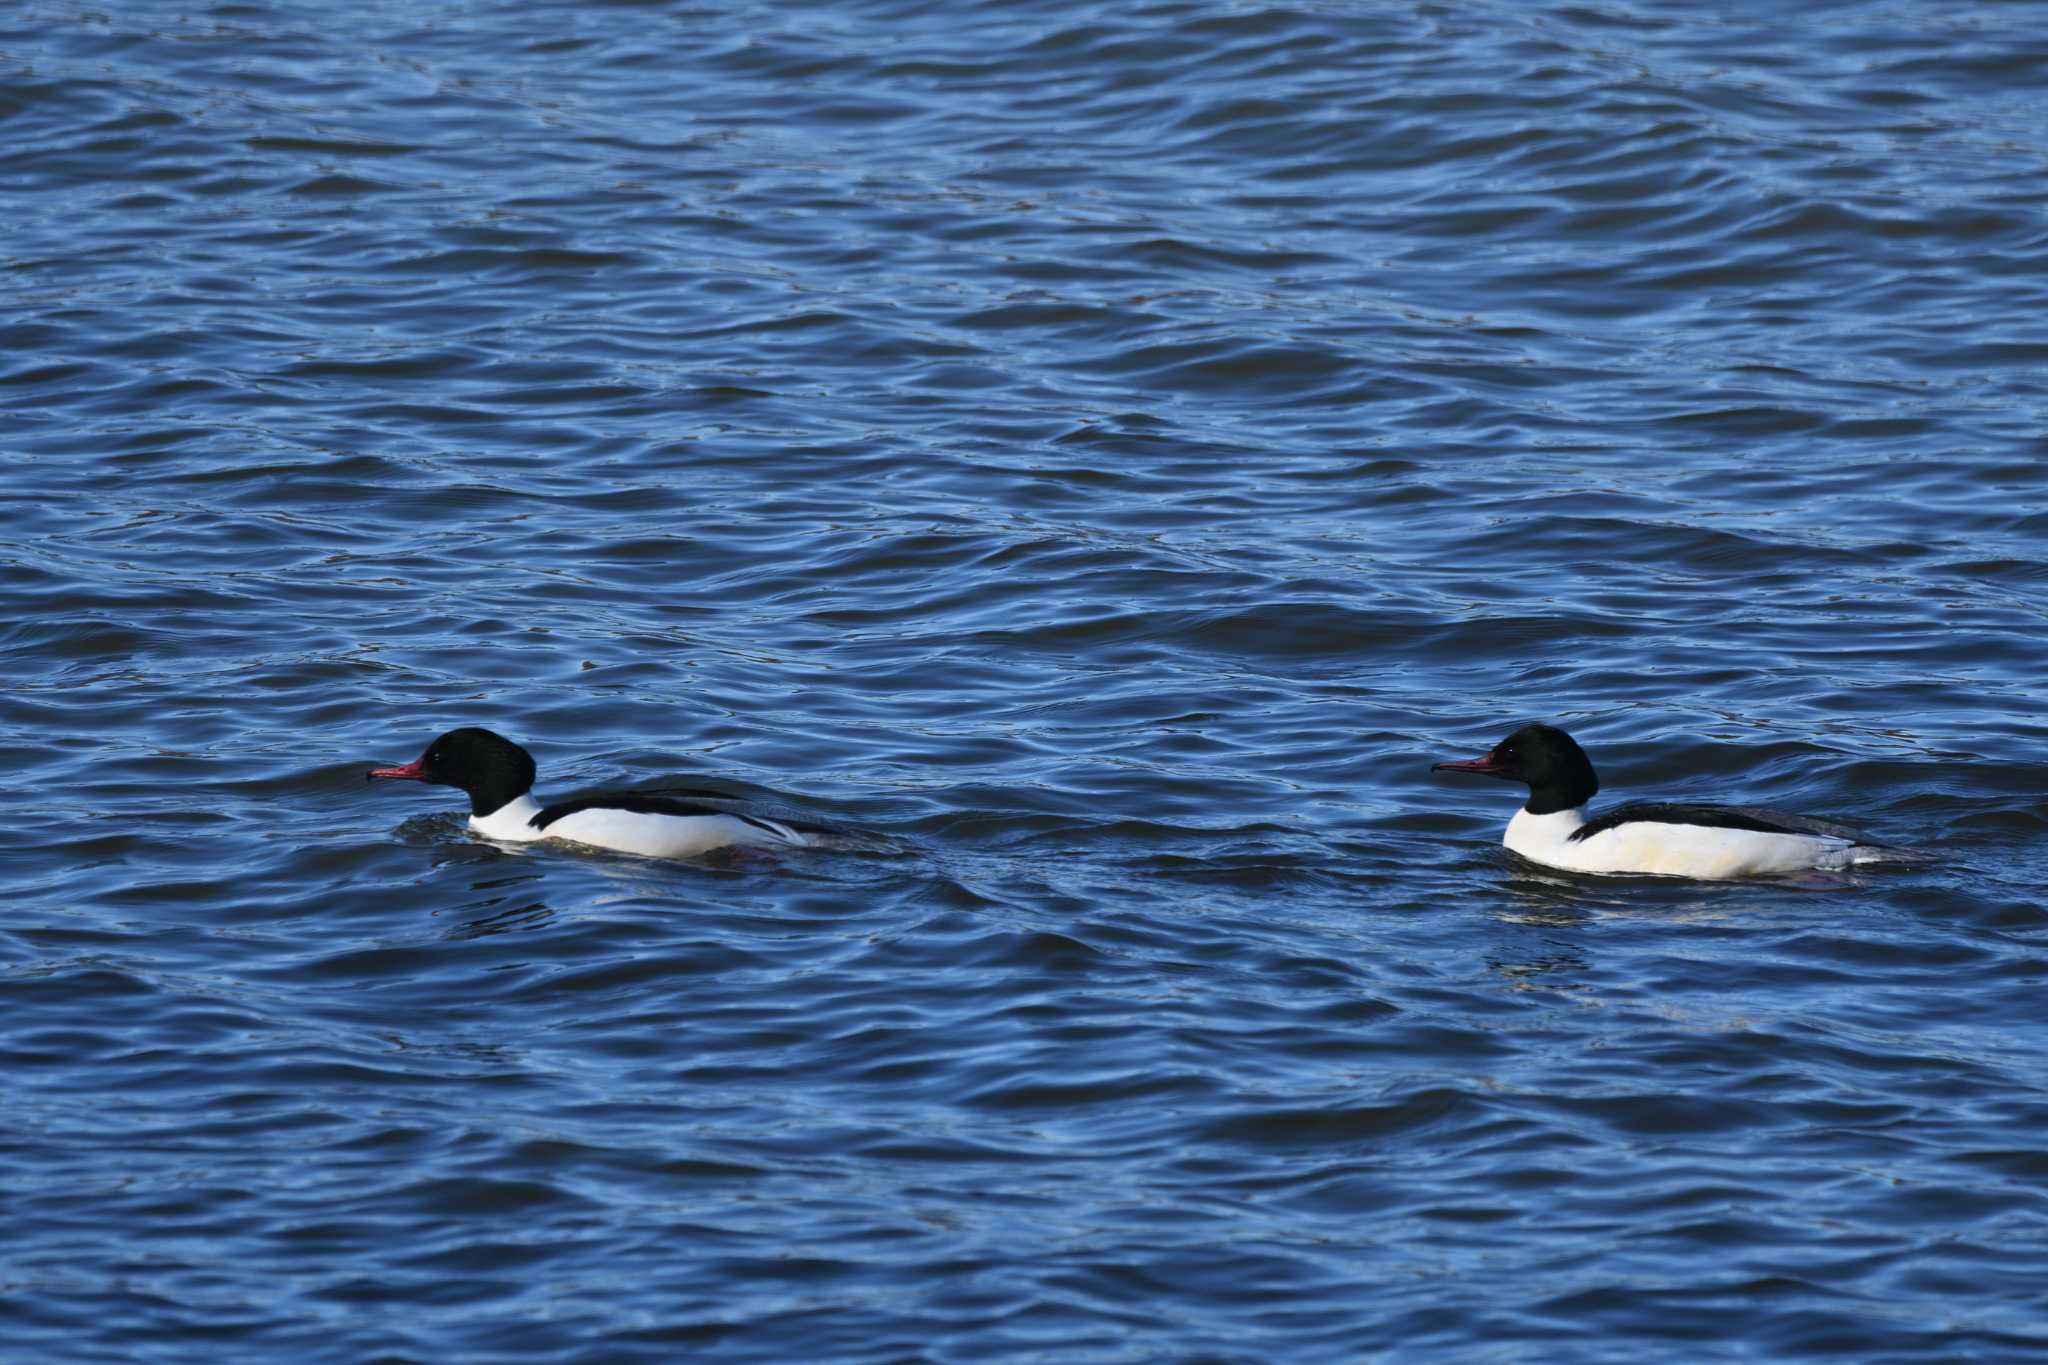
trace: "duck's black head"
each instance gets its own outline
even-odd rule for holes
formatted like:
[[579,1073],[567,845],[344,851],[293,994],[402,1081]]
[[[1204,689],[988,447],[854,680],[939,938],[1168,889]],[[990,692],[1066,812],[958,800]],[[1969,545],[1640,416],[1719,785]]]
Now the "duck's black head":
[[369,779],[403,779],[456,787],[470,795],[473,815],[483,818],[532,789],[537,769],[528,751],[486,728],[466,727],[447,732],[433,741],[419,759],[409,764],[372,769]]
[[1563,730],[1543,724],[1528,724],[1517,730],[1480,759],[1435,764],[1432,769],[1475,773],[1528,784],[1532,791],[1526,809],[1533,814],[1547,814],[1581,807],[1596,794],[1600,786],[1592,765],[1575,741]]

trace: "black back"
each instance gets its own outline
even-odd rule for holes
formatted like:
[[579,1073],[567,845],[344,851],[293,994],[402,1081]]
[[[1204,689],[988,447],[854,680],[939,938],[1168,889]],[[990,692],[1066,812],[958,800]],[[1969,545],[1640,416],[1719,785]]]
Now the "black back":
[[689,817],[729,815],[762,830],[780,835],[782,831],[775,822],[754,816],[735,808],[742,804],[740,798],[708,789],[669,788],[664,789],[597,792],[580,795],[545,807],[531,819],[532,826],[543,830],[560,819],[590,809],[615,809],[633,813]]
[[1762,808],[1690,805],[1673,803],[1647,802],[1626,804],[1586,823],[1569,836],[1570,841],[1581,841],[1622,825],[1639,822],[1666,823],[1840,839],[1862,846],[1879,847],[1854,828],[1833,822]]

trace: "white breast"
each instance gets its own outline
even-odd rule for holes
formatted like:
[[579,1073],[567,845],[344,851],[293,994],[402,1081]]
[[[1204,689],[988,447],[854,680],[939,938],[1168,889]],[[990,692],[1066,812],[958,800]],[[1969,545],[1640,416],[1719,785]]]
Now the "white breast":
[[532,842],[544,836],[529,823],[541,808],[530,795],[522,795],[487,816],[471,816],[470,823],[473,830],[489,838],[504,842]]

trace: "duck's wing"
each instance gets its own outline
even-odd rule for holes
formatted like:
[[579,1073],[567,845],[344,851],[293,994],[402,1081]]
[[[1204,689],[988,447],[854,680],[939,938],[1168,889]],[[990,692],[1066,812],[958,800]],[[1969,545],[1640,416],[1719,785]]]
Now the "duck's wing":
[[1644,802],[1623,805],[1587,822],[1568,837],[1578,842],[1628,823],[1657,823],[1785,834],[1840,841],[1850,844],[1872,844],[1871,840],[1854,828],[1830,821],[1764,808]]
[[802,837],[791,840],[831,848],[883,848],[888,841],[798,807],[779,795],[765,790],[748,791],[722,785],[701,785],[701,778],[685,782],[573,797],[561,804],[563,808],[549,807],[537,819],[568,814],[570,810],[602,805],[639,812],[685,816],[723,813],[785,838],[791,833]]

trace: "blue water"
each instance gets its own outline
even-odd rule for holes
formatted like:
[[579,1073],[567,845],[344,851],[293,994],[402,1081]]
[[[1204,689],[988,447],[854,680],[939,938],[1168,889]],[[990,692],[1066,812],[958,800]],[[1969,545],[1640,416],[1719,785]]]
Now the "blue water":
[[[2028,6],[908,4],[19,2],[0,11],[0,797],[8,891],[0,932],[0,1355],[62,1361],[2019,1360],[2048,1355],[2048,907],[2048,180],[2048,44]],[[1511,789],[1429,772],[1533,718],[1574,730],[1615,798],[1735,799],[1843,819],[1942,861],[1829,881],[1726,885],[1544,873],[1499,849]],[[534,749],[545,796],[604,781],[721,775],[879,836],[875,849],[674,863],[474,840],[457,793],[362,780],[458,724],[489,724]]]

